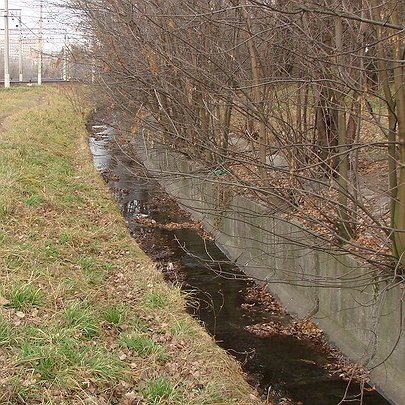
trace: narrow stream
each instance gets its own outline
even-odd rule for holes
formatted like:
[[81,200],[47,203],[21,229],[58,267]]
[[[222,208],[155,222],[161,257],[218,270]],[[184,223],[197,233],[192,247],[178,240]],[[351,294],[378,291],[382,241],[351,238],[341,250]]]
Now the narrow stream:
[[[263,322],[275,321],[285,323],[291,319],[289,315],[277,314],[254,305],[255,311],[245,309],[249,306],[246,299],[254,284],[235,267],[226,263],[227,259],[214,243],[203,239],[197,231],[192,229],[178,229],[168,230],[154,225],[179,221],[178,214],[165,206],[164,192],[156,181],[147,179],[133,160],[114,140],[114,129],[102,126],[94,126],[90,143],[95,166],[101,173],[120,204],[131,233],[145,251],[169,273],[175,267],[175,278],[181,281],[184,289],[192,292],[200,305],[190,307],[190,312],[204,322],[208,331],[213,335],[218,343],[241,362],[251,382],[265,398],[270,393],[281,404],[334,405],[341,403],[360,404],[360,388],[358,384],[349,385],[346,381],[330,375],[324,366],[332,360],[310,340],[278,334],[267,337],[260,337],[246,330],[247,326]],[[389,404],[377,391],[369,389],[363,392],[363,405]],[[139,219],[145,219],[145,224],[139,223]],[[220,273],[234,275],[224,277]]]

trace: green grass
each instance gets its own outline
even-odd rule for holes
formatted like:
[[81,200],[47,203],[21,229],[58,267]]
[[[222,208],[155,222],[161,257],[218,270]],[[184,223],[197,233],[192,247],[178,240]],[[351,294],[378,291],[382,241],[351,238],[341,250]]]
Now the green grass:
[[[214,390],[217,403],[231,404],[247,398],[250,391],[238,367],[212,341],[191,318],[185,322],[184,301],[178,289],[167,286],[152,264],[139,249],[130,236],[119,210],[93,166],[87,145],[86,118],[83,107],[84,103],[71,87],[60,88],[13,88],[0,94],[0,193],[0,404],[48,404],[100,403],[99,398],[116,398],[116,403],[124,403],[127,393],[133,391],[142,401],[152,404],[209,404]],[[188,370],[196,362],[201,363],[199,385],[206,387],[198,390],[184,389],[184,384],[192,386],[195,382]],[[72,107],[71,100],[81,106],[79,110]],[[215,390],[208,386],[215,379]],[[169,361],[177,366],[168,368]]]
[[24,201],[27,206],[34,207],[38,207],[45,202],[45,200],[43,196],[38,194],[33,194],[35,195],[32,195]]
[[10,344],[12,339],[11,334],[11,326],[9,322],[0,316],[0,346],[6,346]]
[[64,363],[61,360],[61,354],[57,351],[53,345],[43,345],[24,343],[21,349],[21,363],[25,364],[29,364],[35,373],[39,374],[40,380],[54,380],[58,376]]
[[173,335],[177,336],[180,336],[184,335],[192,337],[196,335],[197,333],[197,329],[196,331],[195,325],[192,324],[189,319],[176,319],[170,326],[170,331]]
[[16,87],[11,89],[6,90],[2,89],[2,99],[8,102],[0,102],[0,119],[3,119],[9,115],[15,113],[15,111],[26,109],[27,107],[32,106],[36,104],[39,97],[43,96],[44,94],[42,90],[38,88],[32,88]]
[[125,319],[127,315],[128,311],[128,308],[123,305],[114,305],[116,306],[111,306],[106,308],[103,315],[105,321],[110,324],[117,326],[121,325]]
[[161,309],[165,307],[168,303],[166,298],[161,294],[158,292],[151,292],[146,295],[145,300],[145,305],[150,308],[153,309]]
[[[94,258],[90,257],[82,257],[79,261],[79,265],[82,270],[87,282],[92,285],[97,285],[101,284],[105,281],[106,277],[106,269],[109,269],[108,264],[99,264]],[[89,246],[91,252],[99,250],[98,248]]]
[[82,357],[81,366],[85,368],[87,372],[91,372],[91,374],[95,375],[100,381],[109,382],[117,382],[121,378],[125,378],[125,367],[123,363],[119,361],[118,357],[112,355],[108,351],[104,349],[97,349],[93,350],[88,350],[86,354]]
[[43,291],[39,288],[36,287],[31,284],[26,284],[24,285],[16,285],[12,286],[10,291],[5,293],[5,295],[9,301],[9,306],[16,309],[20,310],[25,309],[29,307],[38,307],[42,305],[43,299]]
[[129,336],[127,335],[122,336],[120,340],[121,345],[138,354],[139,356],[144,357],[154,354],[161,360],[164,361],[168,359],[168,355],[162,346],[154,342],[150,337],[143,335],[138,334]]
[[23,258],[20,256],[16,254],[10,254],[6,256],[5,256],[3,260],[5,267],[12,270],[12,269],[16,269],[23,266]]
[[181,391],[177,388],[175,384],[167,378],[162,376],[162,377],[153,378],[149,379],[146,383],[146,387],[143,391],[144,396],[148,404],[148,405],[152,405],[166,403],[180,403]]
[[82,270],[87,271],[91,270],[94,266],[94,261],[92,258],[84,257],[79,259],[79,264],[82,269]]
[[44,381],[57,383],[64,387],[68,388],[72,381],[73,376],[72,372],[78,376],[92,375],[105,382],[109,382],[116,381],[123,373],[123,366],[117,357],[101,347],[90,348],[84,345],[82,341],[75,334],[75,329],[67,328],[57,328],[57,325],[53,325],[52,334],[47,336],[34,329],[26,330],[26,339],[22,344],[19,359],[20,364],[28,365],[38,376],[37,381],[39,385]]
[[65,318],[67,325],[75,328],[87,338],[92,338],[96,336],[99,332],[99,327],[96,315],[92,309],[88,306],[83,303],[79,302],[74,302],[67,307],[65,311]]

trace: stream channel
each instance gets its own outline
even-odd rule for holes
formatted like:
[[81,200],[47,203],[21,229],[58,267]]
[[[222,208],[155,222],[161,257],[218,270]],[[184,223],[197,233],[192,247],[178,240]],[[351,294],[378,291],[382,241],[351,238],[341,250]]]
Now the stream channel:
[[[389,403],[374,390],[365,388],[361,402],[359,384],[350,383],[339,377],[339,373],[330,373],[324,366],[332,361],[325,351],[308,338],[277,334],[261,337],[248,331],[247,326],[274,321],[284,324],[292,319],[288,314],[274,312],[250,301],[248,297],[254,283],[231,263],[213,242],[202,237],[200,232],[192,227],[171,228],[157,225],[190,221],[180,209],[173,209],[174,202],[163,190],[156,180],[148,179],[145,172],[135,160],[131,150],[117,142],[114,129],[103,125],[91,127],[90,147],[95,164],[118,201],[131,233],[143,250],[166,271],[167,278],[180,282],[185,290],[192,293],[195,299],[189,309],[190,313],[202,321],[210,334],[214,336],[218,344],[239,360],[251,383],[264,398],[269,397],[279,404],[334,405],[342,403],[373,405]],[[235,275],[223,277],[219,273]]]

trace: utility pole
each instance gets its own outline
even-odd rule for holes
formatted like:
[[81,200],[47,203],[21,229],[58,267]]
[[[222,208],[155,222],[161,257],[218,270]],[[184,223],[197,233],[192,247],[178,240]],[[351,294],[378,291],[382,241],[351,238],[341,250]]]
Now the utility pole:
[[43,49],[43,0],[41,0],[40,3],[40,11],[39,26],[38,53],[38,85],[42,85],[42,69]]
[[19,82],[23,82],[23,50],[22,31],[22,18],[20,13],[19,20]]
[[10,85],[9,62],[9,51],[10,47],[9,30],[9,21],[8,19],[9,15],[9,11],[8,0],[4,0],[4,8],[5,6],[4,15],[4,87],[9,89]]
[[64,44],[63,53],[63,80],[66,81],[67,81],[67,73],[68,55],[68,47],[67,38],[67,34],[65,34]]

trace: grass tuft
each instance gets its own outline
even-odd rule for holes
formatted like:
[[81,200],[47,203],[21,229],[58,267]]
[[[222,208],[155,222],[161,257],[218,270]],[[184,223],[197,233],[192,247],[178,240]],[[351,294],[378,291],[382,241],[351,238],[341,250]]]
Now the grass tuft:
[[34,342],[25,342],[22,347],[22,363],[29,363],[33,371],[39,375],[42,381],[53,381],[57,377],[59,370],[62,364],[60,360],[60,356],[58,352],[54,350],[54,346],[47,346],[39,345]]
[[94,260],[91,258],[86,257],[82,257],[79,261],[79,264],[82,270],[85,271],[89,271],[93,269],[94,267]]
[[120,338],[120,344],[125,347],[141,356],[141,357],[145,357],[153,354],[157,355],[160,360],[166,360],[168,357],[163,347],[153,341],[150,337],[143,335],[125,335]]
[[0,315],[0,346],[7,346],[11,344],[11,326],[9,322],[2,317]]
[[83,336],[90,339],[95,337],[99,332],[99,328],[96,316],[90,307],[80,302],[74,302],[67,307],[65,311],[65,318],[67,325],[75,328],[82,333]]
[[124,367],[123,363],[119,361],[119,359],[104,349],[100,348],[88,351],[83,357],[81,364],[87,371],[96,376],[105,382],[112,382],[116,381],[121,378],[124,378],[123,374],[124,372]]
[[145,304],[148,308],[155,309],[161,309],[165,308],[168,304],[168,300],[161,293],[157,292],[151,292],[146,295],[145,300]]
[[116,306],[111,306],[106,308],[103,315],[105,321],[110,324],[117,326],[121,325],[124,320],[125,319],[128,312],[128,309],[123,305],[114,305]]
[[23,261],[21,257],[19,255],[15,254],[9,254],[11,255],[7,255],[3,260],[6,267],[11,270],[19,268],[23,266]]
[[176,399],[178,400],[181,396],[181,390],[176,387],[168,378],[161,376],[162,377],[148,379],[146,383],[146,387],[143,391],[143,395],[147,401],[148,405],[155,405],[163,403],[176,403]]
[[171,333],[175,336],[185,336],[194,337],[197,333],[197,331],[195,327],[189,320],[181,319],[176,319],[170,327],[169,329]]
[[36,194],[31,196],[27,199],[25,200],[25,204],[30,207],[37,207],[44,203],[45,201],[44,197],[40,195]]
[[40,288],[36,288],[31,284],[26,284],[19,286],[13,286],[10,292],[6,296],[9,302],[7,306],[20,310],[25,309],[29,307],[40,307],[43,302],[43,292]]

